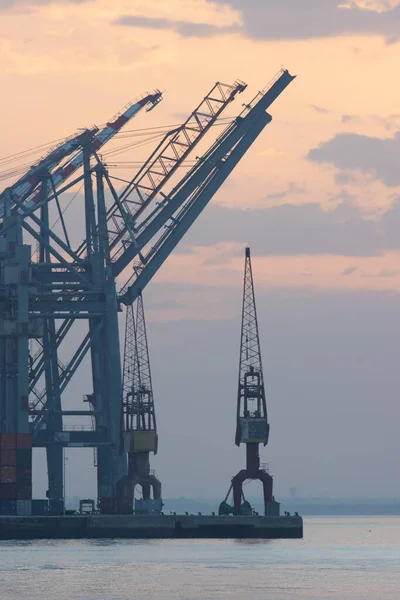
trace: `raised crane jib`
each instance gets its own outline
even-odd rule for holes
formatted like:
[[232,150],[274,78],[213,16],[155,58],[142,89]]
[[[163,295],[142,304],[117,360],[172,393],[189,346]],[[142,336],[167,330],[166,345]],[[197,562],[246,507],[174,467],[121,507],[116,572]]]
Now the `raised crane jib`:
[[78,149],[88,139],[93,136],[99,131],[96,127],[92,129],[81,132],[66,139],[56,147],[51,150],[28,170],[22,177],[0,194],[0,216],[4,215],[4,202],[7,201],[6,195],[10,195],[20,201],[22,201],[32,194],[38,184],[42,181],[43,177],[47,174],[65,158]]
[[180,127],[168,132],[135,176],[119,196],[119,202],[115,204],[109,209],[107,217],[108,223],[110,249],[114,261],[122,254],[126,245],[134,241],[125,235],[134,228],[137,219],[148,206],[175,172],[221,115],[227,106],[233,101],[237,94],[243,92],[247,85],[238,80],[230,85],[217,82],[187,119]]
[[153,239],[162,230],[161,235],[141,259],[140,264],[136,264],[132,281],[121,291],[120,300],[128,306],[144,288],[184,235],[244,155],[267,124],[271,121],[271,117],[266,111],[287,87],[294,78],[287,70],[282,70],[269,87],[258,94],[254,99],[228,127],[191,170],[158,205],[139,227],[135,244],[126,248],[113,265],[113,276],[118,276]]
[[[146,95],[130,103],[126,106],[109,121],[102,129],[88,130],[82,133],[78,145],[72,144],[66,146],[67,152],[62,155],[56,163],[47,165],[46,159],[46,170],[48,171],[57,164],[65,157],[70,155],[75,151],[75,155],[54,171],[50,172],[52,187],[55,190],[83,165],[84,157],[82,146],[86,144],[86,150],[90,156],[97,151],[115,136],[125,124],[138,114],[144,108],[149,110],[155,107],[162,99],[162,94],[158,89],[154,93]],[[22,198],[25,208],[31,209],[42,201],[42,191],[33,189],[28,193],[24,193]],[[42,178],[43,176],[43,165],[42,167]],[[13,195],[15,190],[11,190]]]

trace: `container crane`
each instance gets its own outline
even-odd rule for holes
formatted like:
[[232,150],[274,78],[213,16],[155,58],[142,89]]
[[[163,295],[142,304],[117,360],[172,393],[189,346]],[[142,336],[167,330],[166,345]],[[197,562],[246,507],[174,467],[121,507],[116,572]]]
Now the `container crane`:
[[[34,446],[47,449],[50,498],[60,498],[62,491],[62,447],[97,447],[97,480],[100,512],[108,513],[117,511],[117,490],[127,474],[126,454],[120,454],[122,385],[118,324],[118,314],[123,304],[129,306],[134,302],[272,118],[266,111],[294,78],[285,69],[241,111],[188,172],[181,176],[178,170],[195,146],[245,86],[238,81],[230,85],[216,84],[181,128],[174,129],[122,191],[118,192],[113,185],[107,167],[91,143],[82,144],[79,161],[83,174],[61,187],[79,164],[74,164],[64,171],[55,192],[50,182],[65,165],[47,172],[31,195],[21,200],[8,189],[0,237],[0,431],[31,432]],[[63,223],[64,239],[50,226],[49,211],[54,200],[79,181],[84,183],[83,217],[76,216],[85,226],[85,241],[75,250],[70,246]],[[88,352],[90,355],[91,390],[87,395],[89,410],[66,410],[62,402],[69,384]],[[63,419],[70,416],[94,418],[95,430],[64,428]],[[23,243],[23,231],[39,244],[39,255],[32,259],[29,246]],[[125,268],[133,265],[133,275],[119,291],[119,281],[127,278]],[[29,340],[35,340],[40,350],[29,358]],[[112,122],[117,129],[126,117],[122,115]],[[45,392],[37,392],[37,386],[44,381]],[[76,336],[71,341],[68,335],[73,329]]]
[[[107,431],[108,439],[114,439],[113,444],[91,440],[84,443],[97,445],[98,481],[100,508],[101,512],[114,512],[116,505],[116,485],[125,474],[126,467],[123,457],[116,455],[114,448],[118,447],[119,433],[119,416],[120,408],[115,391],[118,383],[118,377],[109,374],[109,369],[117,370],[120,358],[115,355],[112,359],[105,357],[119,345],[116,323],[118,301],[113,299],[116,284],[112,268],[114,263],[111,252],[114,247],[117,255],[123,257],[124,251],[135,245],[135,234],[132,230],[132,211],[128,211],[113,186],[105,166],[96,155],[98,164],[91,170],[88,165],[84,170],[86,238],[76,252],[67,249],[71,261],[63,277],[64,285],[83,283],[79,293],[70,291],[69,304],[64,292],[58,289],[58,298],[63,300],[64,311],[60,302],[53,305],[56,310],[53,318],[64,319],[57,331],[51,346],[54,356],[63,344],[76,319],[89,319],[89,330],[68,363],[62,366],[54,357],[52,364],[58,364],[58,386],[46,387],[46,392],[34,400],[34,413],[33,427],[35,444],[48,445],[48,437],[44,433],[49,417],[49,390],[58,389],[57,396],[61,396],[87,353],[91,353],[93,392],[86,395],[96,422],[96,432]],[[217,83],[181,127],[165,137],[163,144],[159,145],[157,156],[153,153],[146,163],[148,171],[153,170],[157,160],[164,160],[165,169],[156,183],[154,175],[149,175],[155,184],[145,200],[147,204],[156,200],[156,195],[168,181],[198,142],[211,128],[220,114],[246,86],[238,81],[231,85]],[[43,347],[35,357],[30,387],[32,394],[43,372],[48,353]],[[88,298],[97,299],[94,290],[88,293],[87,285],[97,288],[105,285],[109,289],[100,296],[108,298],[108,308],[96,313],[88,302]],[[119,248],[112,245],[115,213],[120,214],[121,227],[118,231]],[[113,200],[111,209],[105,210],[104,185],[106,181]],[[96,178],[97,196],[97,223],[95,222],[94,193],[92,186],[92,171]],[[65,252],[65,245],[49,231],[50,236]],[[107,333],[104,328],[113,321],[112,331]],[[112,312],[106,321],[103,317],[107,309]],[[87,267],[87,261],[96,261],[96,266]],[[24,218],[24,227],[31,231],[30,226]],[[106,347],[102,341],[112,335]],[[57,252],[56,260],[60,261],[61,254]],[[166,167],[165,157],[169,157],[170,161]],[[50,269],[56,270],[54,261]],[[69,434],[69,440],[76,436]],[[184,148],[178,153],[177,147]],[[51,244],[53,252],[56,244]],[[56,300],[56,292],[52,297]]]

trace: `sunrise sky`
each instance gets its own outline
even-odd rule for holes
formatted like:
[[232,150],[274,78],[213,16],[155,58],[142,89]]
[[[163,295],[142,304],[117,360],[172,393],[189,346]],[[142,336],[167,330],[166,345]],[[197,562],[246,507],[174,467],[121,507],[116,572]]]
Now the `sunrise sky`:
[[[218,383],[218,359],[226,366],[230,397],[219,388],[228,424],[223,426],[223,442],[209,451],[222,456],[214,484],[224,475],[227,483],[240,459],[230,455],[233,431],[243,249],[246,243],[252,246],[271,406],[271,451],[281,493],[296,485],[306,493],[371,494],[369,479],[371,467],[381,474],[375,496],[400,494],[400,479],[391,457],[399,453],[399,379],[397,363],[400,314],[400,89],[398,78],[400,55],[400,2],[393,0],[119,0],[68,1],[0,0],[0,158],[72,134],[77,128],[105,122],[127,102],[155,87],[164,90],[164,102],[151,113],[140,113],[132,127],[141,128],[180,122],[218,80],[231,84],[238,77],[250,85],[228,110],[230,116],[240,112],[241,104],[263,88],[282,66],[298,76],[271,108],[273,120],[148,289],[148,308],[161,422],[169,423],[163,391],[179,378],[173,369],[183,365],[186,378],[201,377],[211,339],[202,335],[207,322],[215,339],[228,330],[234,349],[213,356],[214,372],[205,376]],[[159,468],[178,489],[180,479],[170,465],[170,458],[157,457]],[[166,339],[176,340],[176,357],[165,359]],[[163,445],[177,461],[180,454],[166,434]],[[175,410],[180,386],[165,392]],[[332,449],[339,452],[343,472],[332,458]],[[196,349],[190,361],[186,354],[197,335]],[[200,434],[196,442],[204,454],[208,447]],[[315,457],[315,447],[324,441],[327,449]],[[345,426],[338,449],[337,432],[343,422]],[[193,450],[187,460],[194,465],[199,454]],[[316,421],[325,397],[328,408]],[[355,464],[361,474],[358,483],[354,479]],[[203,490],[193,482],[194,494]],[[199,389],[192,394],[201,401]],[[360,429],[360,415],[366,418]]]
[[[397,251],[387,217],[389,210],[400,221],[397,197],[400,181],[397,159],[400,148],[400,91],[396,76],[400,51],[396,31],[400,32],[400,7],[396,1],[279,0],[186,0],[54,2],[0,0],[0,79],[2,94],[0,156],[7,155],[72,133],[77,127],[105,121],[129,100],[155,86],[165,91],[165,102],[150,115],[143,114],[135,121],[135,128],[175,122],[188,113],[217,79],[228,83],[239,77],[249,83],[248,97],[267,83],[282,65],[299,76],[272,108],[274,120],[213,203],[236,209],[255,208],[266,211],[281,228],[277,240],[267,240],[259,260],[265,282],[275,286],[287,285],[353,289],[398,289],[400,285]],[[187,280],[181,262],[192,272],[194,263],[201,270],[205,254],[232,257],[232,243],[251,242],[250,232],[244,226],[240,239],[229,239],[229,228],[219,229],[220,243],[196,250],[189,267],[187,257],[172,259],[160,278]],[[209,282],[215,274],[212,268],[203,268],[203,277]],[[231,115],[241,109],[233,105]]]

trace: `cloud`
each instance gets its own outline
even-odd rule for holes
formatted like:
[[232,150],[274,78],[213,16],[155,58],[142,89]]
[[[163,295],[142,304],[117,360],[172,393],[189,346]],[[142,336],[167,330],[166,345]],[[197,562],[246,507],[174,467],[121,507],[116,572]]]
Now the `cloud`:
[[346,276],[348,276],[352,274],[357,271],[357,267],[349,267],[343,271],[343,275]]
[[165,18],[151,18],[143,16],[135,16],[123,15],[118,18],[115,22],[115,24],[120,25],[124,25],[141,28],[164,29],[168,29],[172,27],[175,22]]
[[343,116],[342,114],[341,121],[344,123],[358,123],[360,122],[360,118],[354,115],[352,115],[344,114]]
[[257,39],[299,39],[329,37],[345,34],[373,34],[384,35],[392,44],[398,36],[400,28],[400,7],[398,3],[394,7],[382,2],[363,6],[355,2],[345,2],[341,0],[212,0],[212,2],[230,6],[240,12],[243,20],[243,28],[248,36]]
[[289,186],[285,189],[279,192],[272,193],[265,196],[265,199],[271,200],[275,200],[284,198],[290,195],[298,194],[302,194],[306,192],[306,188],[302,185],[295,182],[290,182]]
[[[375,5],[361,6],[354,2],[345,3],[339,0],[278,0],[207,0],[213,4],[218,4],[230,7],[238,11],[242,19],[242,25],[220,27],[214,24],[200,23],[162,18],[153,18],[142,16],[121,15],[113,24],[136,27],[173,30],[185,37],[208,37],[222,33],[242,31],[251,38],[260,39],[302,39],[328,37],[346,34],[374,34],[385,35],[388,43],[394,43],[398,41],[400,25],[400,5],[391,8],[386,4],[381,4],[381,11]],[[320,107],[313,106],[319,112],[329,112]]]
[[326,114],[330,112],[329,110],[323,107],[317,106],[319,105],[312,104],[311,106],[316,112]]
[[216,34],[230,32],[237,29],[232,27],[220,27],[206,23],[195,23],[164,18],[153,18],[142,16],[121,15],[113,23],[117,25],[141,28],[167,30],[171,30],[175,31],[184,37],[210,37]]
[[378,218],[372,219],[366,216],[355,203],[355,197],[342,192],[333,201],[341,200],[333,210],[326,212],[319,203],[297,204],[284,204],[267,208],[243,210],[211,204],[189,231],[180,247],[179,253],[190,252],[192,247],[232,243],[228,253],[232,256],[242,252],[242,246],[247,243],[251,244],[253,254],[261,256],[331,255],[344,256],[377,257],[387,251],[400,249],[400,196],[396,198],[391,208]]
[[353,183],[355,181],[355,177],[351,174],[343,171],[335,174],[335,181],[337,185],[345,185]]
[[384,183],[388,187],[400,186],[399,158],[400,154],[400,131],[390,138],[379,138],[351,133],[340,134],[328,141],[323,143],[317,148],[310,150],[307,157],[311,161],[331,164],[340,170],[361,171]]
[[[21,12],[26,12],[26,10],[35,6],[45,4],[50,4],[53,0],[0,0],[0,11],[4,10],[13,9],[17,9]],[[85,2],[88,0],[57,0],[59,4],[61,2],[67,3],[80,4]]]
[[380,221],[381,226],[385,236],[385,247],[389,249],[395,249],[399,248],[400,244],[400,198],[398,197],[390,209],[383,214]]
[[[381,224],[366,218],[350,198],[346,197],[333,211],[327,212],[317,203],[296,205],[288,203],[263,209],[243,210],[213,205],[209,206],[185,237],[185,246],[204,246],[217,244],[226,241],[245,243],[251,243],[253,254],[274,256],[283,255],[297,255],[306,254],[310,255],[329,254],[347,256],[377,256],[385,244],[390,248],[393,236],[386,242]],[[400,221],[400,206],[394,209]]]
[[383,270],[377,275],[380,277],[386,278],[387,277],[396,277],[399,273],[399,271],[395,271]]

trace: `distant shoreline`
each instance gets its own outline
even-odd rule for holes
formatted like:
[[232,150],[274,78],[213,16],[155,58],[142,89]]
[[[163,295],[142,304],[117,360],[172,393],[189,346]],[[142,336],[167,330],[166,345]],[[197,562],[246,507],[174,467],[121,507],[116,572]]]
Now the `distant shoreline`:
[[[292,513],[297,512],[303,516],[400,516],[400,500],[395,499],[369,500],[352,499],[306,498],[291,499],[286,498],[282,499],[277,498],[281,503],[281,515],[286,511]],[[164,511],[167,515],[169,511],[180,513],[184,512],[210,514],[214,511],[218,511],[218,502],[213,500],[181,498],[164,499]],[[262,504],[259,498],[255,499],[249,498],[249,502],[255,510],[261,514],[263,511]]]
[[342,504],[332,505],[311,505],[299,503],[287,504],[283,503],[281,506],[282,509],[290,512],[298,511],[303,516],[400,516],[400,503],[391,505],[346,505]]

